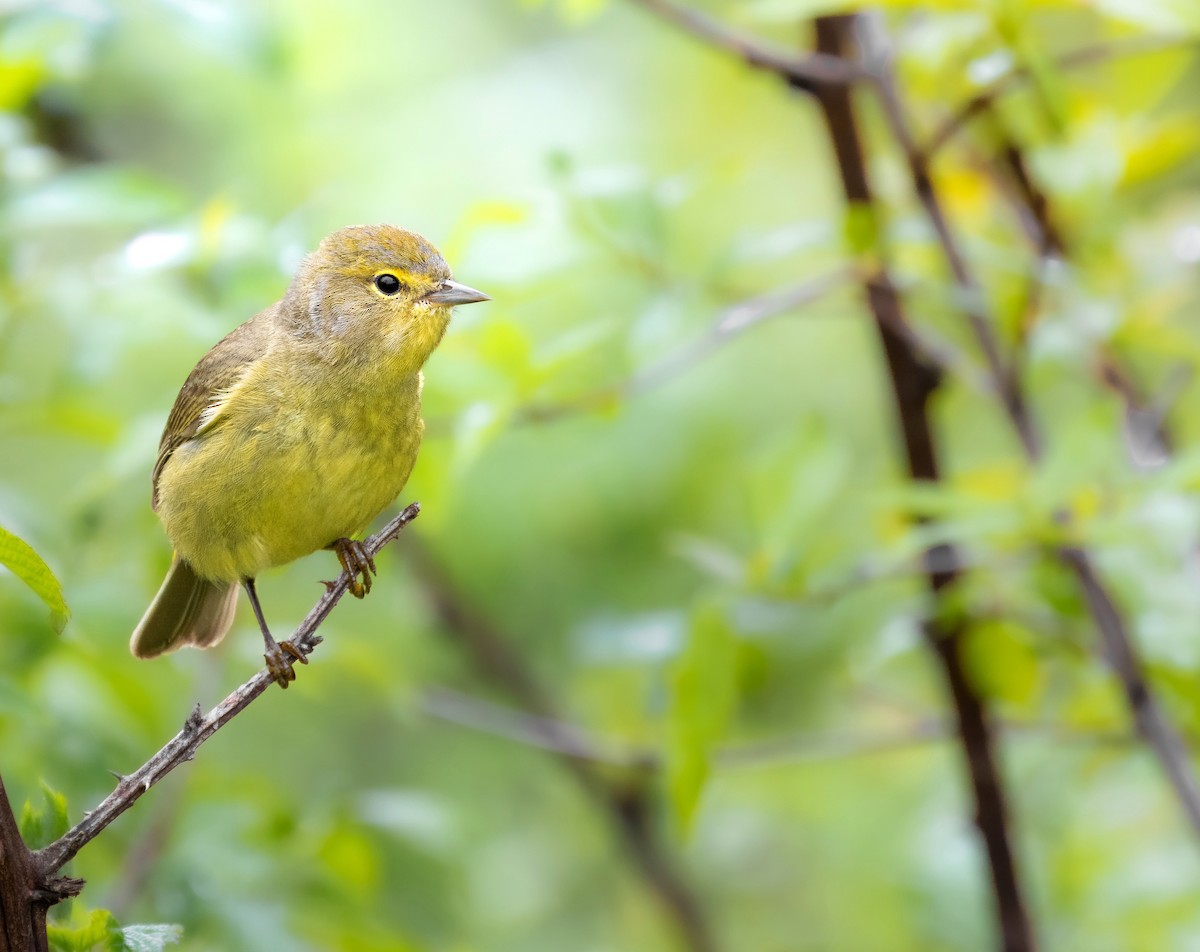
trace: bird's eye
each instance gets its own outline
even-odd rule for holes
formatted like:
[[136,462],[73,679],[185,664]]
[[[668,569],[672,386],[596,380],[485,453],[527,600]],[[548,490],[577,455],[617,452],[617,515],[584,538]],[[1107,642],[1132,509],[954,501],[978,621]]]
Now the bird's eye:
[[389,296],[397,294],[401,288],[401,283],[395,275],[388,273],[378,274],[374,279],[375,287],[382,293]]

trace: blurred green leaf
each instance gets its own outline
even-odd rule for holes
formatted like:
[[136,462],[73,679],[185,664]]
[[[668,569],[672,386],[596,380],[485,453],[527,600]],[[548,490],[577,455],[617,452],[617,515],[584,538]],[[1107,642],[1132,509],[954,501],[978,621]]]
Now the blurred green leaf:
[[24,803],[20,820],[20,829],[22,837],[31,849],[40,849],[62,836],[69,828],[68,807],[66,797],[49,786],[45,781],[41,781],[42,805],[37,808],[30,800]]
[[54,574],[32,547],[7,530],[0,528],[0,563],[21,580],[42,600],[50,611],[51,623],[55,631],[61,633],[69,617],[69,612],[61,586]]
[[75,927],[49,925],[48,932],[51,949],[55,952],[125,952],[126,946],[117,921],[108,910],[92,910],[83,924]]
[[714,603],[704,603],[692,615],[686,647],[672,666],[670,674],[671,699],[667,717],[666,784],[676,819],[684,831],[690,830],[701,794],[709,775],[713,748],[723,737],[735,707],[737,678],[737,641],[722,607]]
[[1026,629],[1010,621],[1002,620],[989,620],[970,624],[963,638],[960,649],[962,662],[970,680],[980,694],[1024,706],[1035,699],[1042,683],[1041,669],[1033,646],[1033,634]]

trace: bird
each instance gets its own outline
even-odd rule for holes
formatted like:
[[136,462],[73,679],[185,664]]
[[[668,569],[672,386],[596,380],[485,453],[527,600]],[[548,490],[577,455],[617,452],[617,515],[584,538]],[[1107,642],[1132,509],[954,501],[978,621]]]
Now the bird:
[[152,473],[151,503],[174,550],[165,580],[130,638],[134,656],[149,659],[187,645],[206,649],[220,642],[232,625],[239,587],[245,591],[263,636],[268,672],[282,688],[295,678],[294,661],[307,662],[304,652],[290,641],[274,641],[257,595],[256,579],[262,572],[321,549],[334,550],[357,598],[369,592],[375,564],[356,537],[400,494],[415,464],[424,428],[420,413],[423,365],[445,335],[454,306],[491,300],[487,294],[454,280],[444,258],[430,242],[413,232],[385,224],[343,228],[327,236],[303,259],[283,297],[229,333],[201,358],[184,382],[166,422]]

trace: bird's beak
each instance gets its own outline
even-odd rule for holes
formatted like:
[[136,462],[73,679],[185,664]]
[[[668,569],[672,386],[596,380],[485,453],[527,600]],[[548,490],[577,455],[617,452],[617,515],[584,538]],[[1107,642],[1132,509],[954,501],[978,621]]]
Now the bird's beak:
[[447,280],[434,290],[424,296],[425,300],[436,305],[449,306],[481,302],[490,300],[489,295],[468,286],[452,280]]

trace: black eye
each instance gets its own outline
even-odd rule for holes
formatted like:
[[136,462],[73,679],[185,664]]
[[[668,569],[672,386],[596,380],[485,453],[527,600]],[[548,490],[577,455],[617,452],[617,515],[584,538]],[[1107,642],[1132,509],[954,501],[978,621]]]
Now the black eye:
[[401,283],[396,276],[388,273],[375,276],[374,283],[377,289],[382,293],[389,296],[398,293],[401,288]]

